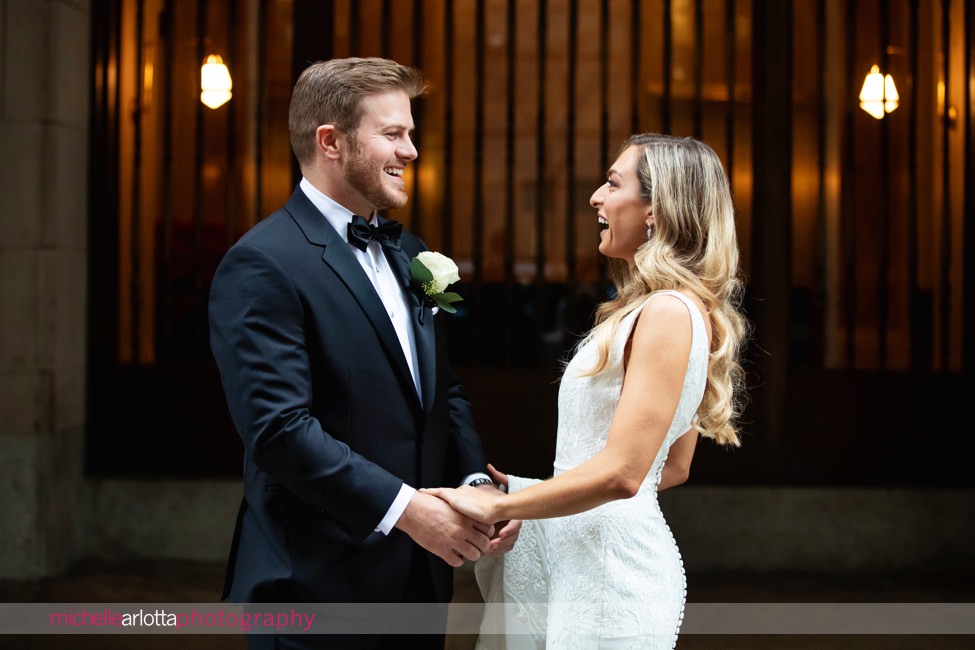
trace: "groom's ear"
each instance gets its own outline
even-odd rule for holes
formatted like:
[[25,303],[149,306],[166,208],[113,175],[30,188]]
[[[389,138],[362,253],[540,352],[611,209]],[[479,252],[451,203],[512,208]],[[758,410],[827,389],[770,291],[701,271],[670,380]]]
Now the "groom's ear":
[[323,153],[329,160],[338,160],[341,156],[341,151],[345,144],[345,140],[335,126],[336,125],[327,124],[318,126],[315,133],[316,148]]

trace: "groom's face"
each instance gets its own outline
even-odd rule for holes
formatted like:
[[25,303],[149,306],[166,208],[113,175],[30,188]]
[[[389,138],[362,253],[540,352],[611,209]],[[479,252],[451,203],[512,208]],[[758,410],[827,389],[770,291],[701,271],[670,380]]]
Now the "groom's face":
[[358,128],[343,162],[343,169],[346,181],[359,198],[373,210],[383,210],[405,206],[408,200],[403,174],[408,164],[417,158],[417,152],[410,137],[414,127],[409,98],[403,91],[392,91],[368,96],[362,100],[363,114]]

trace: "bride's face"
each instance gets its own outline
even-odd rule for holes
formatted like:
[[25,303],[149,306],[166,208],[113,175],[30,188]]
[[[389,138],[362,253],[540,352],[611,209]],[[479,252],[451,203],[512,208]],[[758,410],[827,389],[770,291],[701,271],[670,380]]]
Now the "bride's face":
[[590,204],[597,209],[597,217],[601,226],[599,250],[604,256],[626,260],[632,267],[637,249],[648,240],[647,230],[653,221],[650,208],[650,202],[641,196],[639,180],[637,176],[637,163],[642,150],[638,147],[630,146],[622,152],[609,171],[607,177],[607,182],[598,188],[591,197]]

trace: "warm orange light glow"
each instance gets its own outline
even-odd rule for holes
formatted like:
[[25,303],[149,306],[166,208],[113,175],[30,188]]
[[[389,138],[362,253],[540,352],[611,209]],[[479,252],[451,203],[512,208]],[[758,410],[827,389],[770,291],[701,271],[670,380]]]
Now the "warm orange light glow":
[[882,119],[887,113],[891,113],[898,107],[899,95],[891,75],[882,75],[879,70],[879,66],[873,65],[864,82],[859,96],[861,108],[876,119]]
[[208,55],[201,69],[201,102],[210,108],[215,109],[221,106],[231,99],[232,80],[228,69],[219,55]]

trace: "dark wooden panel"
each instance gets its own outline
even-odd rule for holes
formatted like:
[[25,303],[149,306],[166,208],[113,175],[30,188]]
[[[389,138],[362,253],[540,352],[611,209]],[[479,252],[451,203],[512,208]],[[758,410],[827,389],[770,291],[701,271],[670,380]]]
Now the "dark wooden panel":
[[791,220],[792,116],[791,93],[782,91],[781,80],[791,78],[792,56],[790,32],[782,26],[792,24],[791,4],[774,0],[755,0],[753,4],[754,55],[753,60],[754,106],[753,146],[755,179],[762,184],[754,196],[752,241],[753,253],[752,275],[748,290],[754,310],[751,315],[755,327],[757,344],[765,353],[758,362],[762,369],[762,385],[756,392],[755,401],[761,405],[761,418],[772,449],[776,449],[785,421],[784,403],[789,369],[788,337],[790,322],[791,270]]
[[[824,43],[827,10],[846,13],[841,98],[832,99],[825,78],[828,57],[822,46],[808,57],[819,76],[809,105],[799,106],[783,86],[792,69],[795,0],[630,0],[416,0],[403,4],[389,0],[259,0],[252,12],[229,0],[168,3],[160,21],[162,95],[166,98],[160,161],[135,158],[136,167],[159,166],[160,219],[155,253],[160,269],[153,287],[134,282],[120,297],[119,267],[139,268],[141,232],[128,232],[132,253],[119,260],[119,165],[119,124],[130,117],[118,86],[122,0],[93,7],[93,98],[91,180],[90,462],[94,473],[237,476],[240,450],[226,414],[206,342],[206,295],[212,266],[249,220],[256,223],[289,194],[298,175],[287,143],[287,100],[292,82],[308,63],[337,54],[390,55],[431,70],[431,97],[415,102],[416,140],[426,167],[414,166],[410,206],[398,217],[465,266],[461,308],[448,322],[452,357],[468,387],[489,452],[507,470],[542,476],[551,468],[558,365],[592,321],[593,309],[608,291],[588,233],[586,199],[608,166],[623,128],[679,129],[713,138],[743,205],[742,248],[749,253],[747,311],[757,330],[746,357],[754,390],[743,424],[744,448],[731,452],[703,442],[694,468],[696,481],[941,484],[960,475],[943,476],[932,451],[910,452],[914,436],[944,427],[971,373],[932,374],[957,351],[932,345],[973,313],[972,258],[963,259],[964,307],[946,300],[951,257],[920,260],[922,228],[944,246],[952,216],[919,211],[919,145],[957,144],[957,128],[964,129],[966,194],[952,196],[946,145],[938,178],[937,203],[964,210],[966,252],[974,249],[971,55],[972,0],[882,0],[803,6],[802,16],[815,16],[816,43]],[[964,1],[966,69],[964,103],[954,128],[945,116],[933,130],[916,107],[931,98],[919,89],[919,12],[929,18]],[[863,117],[854,100],[862,80],[862,56],[876,48],[883,66],[900,54],[886,50],[892,26],[908,12],[910,78],[901,88],[904,127]],[[182,92],[196,78],[210,32],[232,57],[257,46],[256,71],[234,78],[235,102],[215,114]],[[811,165],[818,205],[801,213],[815,219],[814,238],[809,287],[791,278],[795,157],[792,141],[802,109],[803,149],[820,157]],[[847,343],[839,371],[824,371],[826,304],[836,300]],[[156,358],[141,367],[118,365],[120,348],[134,359],[145,346],[139,319],[146,300],[156,300]],[[878,373],[894,359],[896,309],[910,309],[910,373]],[[826,202],[837,198],[841,232],[836,243],[825,239]],[[900,263],[907,269],[910,298],[895,304],[891,275]],[[908,179],[904,223],[883,216],[896,212],[898,179]],[[842,145],[827,140],[827,115],[840,115]],[[128,445],[135,430],[154,452],[134,458]],[[842,147],[840,170],[826,165],[827,143]],[[123,208],[144,209],[137,180]],[[120,308],[137,320],[120,342]],[[824,283],[825,267],[839,259],[838,284]],[[921,284],[924,263],[935,265],[936,287]],[[872,329],[869,355],[857,343],[857,331]],[[930,25],[938,40],[950,38],[946,21]],[[535,36],[534,61],[526,57],[525,32]],[[964,342],[964,368],[971,368],[974,346]],[[843,188],[826,197],[826,185],[838,178]],[[717,28],[725,43],[701,42]],[[871,193],[880,193],[879,205],[862,210]],[[249,205],[240,186],[257,183]],[[251,103],[236,102],[255,81]],[[896,156],[906,127],[904,163]],[[932,64],[940,73],[951,71],[945,59]],[[866,154],[882,161],[864,170]],[[258,35],[258,44],[243,43],[245,33]],[[125,0],[127,7],[142,7],[148,0]]]

